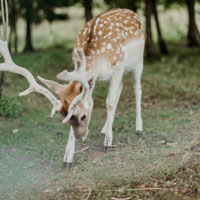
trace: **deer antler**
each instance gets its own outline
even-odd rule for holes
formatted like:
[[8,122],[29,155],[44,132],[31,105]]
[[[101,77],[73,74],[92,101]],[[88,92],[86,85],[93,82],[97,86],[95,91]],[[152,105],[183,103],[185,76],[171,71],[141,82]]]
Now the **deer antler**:
[[[7,37],[8,39],[8,31],[7,33],[8,27],[8,13],[7,0],[3,1],[4,0],[1,0],[1,6],[2,16],[4,35],[4,41],[0,39],[0,53],[3,57],[4,59],[4,63],[1,63],[0,66],[0,71],[7,71],[15,73],[23,76],[26,78],[30,85],[29,88],[19,94],[19,96],[24,96],[29,94],[33,92],[37,92],[44,95],[52,104],[53,106],[50,117],[54,117],[52,116],[57,112],[55,111],[60,111],[61,107],[62,106],[60,101],[56,99],[56,97],[48,90],[37,83],[34,78],[32,74],[26,69],[15,64],[12,59],[8,48]],[[5,2],[5,7],[6,15],[4,12],[4,4]]]

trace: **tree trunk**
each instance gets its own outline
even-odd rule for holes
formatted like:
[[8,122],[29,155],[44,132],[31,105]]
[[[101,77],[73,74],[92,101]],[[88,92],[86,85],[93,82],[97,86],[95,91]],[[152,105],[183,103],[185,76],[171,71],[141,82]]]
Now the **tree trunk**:
[[0,99],[1,101],[3,91],[3,87],[5,76],[5,72],[3,72],[1,73],[0,84]]
[[151,4],[150,0],[145,0],[145,7],[146,5],[145,9],[146,25],[146,46],[147,58],[152,58],[155,54],[153,41],[152,37],[151,22]]
[[90,21],[88,20],[92,19],[93,15],[92,17],[92,0],[84,0],[85,14],[86,21]]
[[17,45],[18,47],[18,42],[17,27],[17,17],[15,4],[13,1],[11,5],[10,8],[11,6],[10,19],[10,35],[9,46],[11,53],[14,48],[14,53],[17,53],[18,52]]
[[151,0],[152,5],[152,9],[156,25],[158,36],[158,40],[161,54],[168,54],[168,50],[165,42],[162,36],[162,34],[159,21],[157,10],[156,5],[156,0]]
[[33,51],[32,38],[32,11],[31,13],[32,9],[32,2],[31,0],[27,0],[25,1],[26,7],[26,15],[25,13],[26,20],[25,18],[26,22],[26,44],[24,50],[25,51]]
[[187,6],[188,12],[189,25],[188,26],[188,35],[187,33],[188,45],[191,46],[199,46],[200,44],[200,34],[197,27],[195,20],[195,0],[185,0]]

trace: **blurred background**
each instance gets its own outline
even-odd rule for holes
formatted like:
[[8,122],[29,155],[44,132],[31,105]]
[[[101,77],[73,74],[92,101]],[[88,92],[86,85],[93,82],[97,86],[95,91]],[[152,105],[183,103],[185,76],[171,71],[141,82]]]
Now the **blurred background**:
[[143,22],[143,26],[146,34],[146,53],[148,57],[153,57],[157,52],[155,47],[158,43],[160,53],[165,54],[170,53],[167,44],[169,42],[186,43],[190,46],[200,46],[200,36],[198,28],[200,25],[200,8],[198,0],[116,0],[59,0],[55,1],[51,0],[19,0],[13,1],[9,0],[10,26],[10,46],[13,53],[43,49],[58,45],[65,47],[71,46],[84,23],[101,12],[114,8],[128,8],[137,12]]

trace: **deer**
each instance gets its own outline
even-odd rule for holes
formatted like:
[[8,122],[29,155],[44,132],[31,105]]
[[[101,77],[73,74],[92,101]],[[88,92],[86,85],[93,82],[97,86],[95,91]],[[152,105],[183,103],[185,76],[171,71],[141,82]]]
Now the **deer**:
[[[63,161],[64,167],[70,167],[73,162],[75,151],[75,141],[78,140],[84,141],[89,133],[88,127],[90,122],[94,103],[92,96],[95,86],[96,81],[109,81],[108,95],[106,99],[106,104],[107,118],[103,127],[101,133],[105,135],[104,143],[104,147],[106,151],[113,147],[113,133],[112,128],[116,110],[123,86],[122,81],[125,72],[132,72],[134,83],[134,88],[136,99],[136,133],[142,133],[143,127],[141,113],[141,98],[142,94],[141,83],[141,77],[143,69],[143,63],[144,47],[145,41],[141,23],[136,13],[128,9],[122,9],[118,8],[99,14],[84,25],[77,37],[73,50],[72,57],[74,64],[74,71],[70,72],[66,69],[56,75],[57,80],[69,82],[66,84],[61,84],[55,81],[49,80],[38,76],[39,81],[43,83],[49,90],[38,84],[31,73],[27,69],[17,65],[13,61],[9,51],[7,42],[8,16],[7,0],[1,0],[2,16],[4,31],[4,40],[0,40],[0,54],[4,57],[4,62],[0,64],[0,71],[6,71],[18,74],[24,76],[30,84],[29,88],[18,95],[22,97],[33,92],[37,92],[45,96],[51,102],[53,106],[50,117],[52,117],[56,112],[60,112],[64,118],[62,122],[70,124],[70,130]],[[58,100],[53,93],[55,93],[59,98]],[[4,5],[6,11],[4,15]]]

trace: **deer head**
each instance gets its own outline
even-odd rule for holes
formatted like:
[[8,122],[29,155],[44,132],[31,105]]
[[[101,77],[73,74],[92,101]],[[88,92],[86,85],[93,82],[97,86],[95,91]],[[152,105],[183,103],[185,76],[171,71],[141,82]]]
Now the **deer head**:
[[74,61],[74,66],[75,70],[73,72],[69,72],[66,70],[56,75],[57,79],[65,81],[70,81],[70,84],[62,85],[56,82],[48,80],[38,77],[40,81],[46,85],[50,89],[58,95],[62,104],[62,108],[61,108],[60,112],[64,117],[63,123],[69,122],[73,128],[75,137],[78,139],[84,140],[88,133],[88,127],[90,120],[93,107],[92,91],[94,87],[94,79],[92,78],[89,79],[87,76],[86,67],[86,60],[85,55],[83,49],[75,49],[75,53],[77,54],[77,58]]

